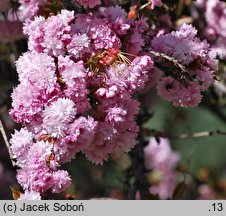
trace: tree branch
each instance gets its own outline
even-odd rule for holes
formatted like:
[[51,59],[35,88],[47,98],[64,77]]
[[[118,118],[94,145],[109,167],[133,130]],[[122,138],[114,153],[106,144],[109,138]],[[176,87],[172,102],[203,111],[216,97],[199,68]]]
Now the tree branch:
[[187,133],[176,135],[170,135],[164,132],[156,130],[152,129],[154,130],[147,130],[149,131],[145,133],[150,136],[166,138],[173,139],[179,139],[194,138],[198,138],[211,136],[218,135],[226,135],[226,131],[217,130],[213,131],[204,131],[192,133]]
[[10,156],[10,160],[11,160],[13,166],[15,166],[16,165],[14,161],[13,162],[13,158],[10,150],[10,145],[8,141],[7,135],[6,135],[1,119],[0,121],[0,131],[2,135],[4,141],[8,150]]

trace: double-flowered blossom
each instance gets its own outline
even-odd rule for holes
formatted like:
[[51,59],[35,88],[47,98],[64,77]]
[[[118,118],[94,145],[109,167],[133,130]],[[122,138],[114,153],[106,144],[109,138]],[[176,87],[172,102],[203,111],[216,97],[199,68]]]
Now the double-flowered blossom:
[[[34,17],[33,21],[29,19],[24,25],[24,32],[28,37],[28,45],[29,51],[25,53],[17,60],[16,65],[20,83],[14,90],[12,94],[12,107],[10,114],[15,121],[24,125],[20,130],[15,132],[10,141],[12,155],[18,167],[17,179],[25,191],[25,194],[21,195],[21,199],[39,199],[41,194],[49,189],[56,194],[66,189],[70,184],[70,177],[67,172],[59,169],[61,164],[74,158],[77,152],[83,152],[91,162],[102,164],[108,158],[111,153],[123,151],[128,152],[135,144],[139,129],[136,123],[135,118],[139,111],[139,102],[133,98],[134,93],[142,89],[148,79],[148,74],[153,68],[153,62],[151,57],[147,55],[133,56],[128,59],[121,50],[123,36],[130,30],[130,25],[126,17],[126,12],[118,6],[105,9],[102,15],[86,14],[79,14],[75,16],[73,12],[62,10],[60,14],[46,18],[40,16]],[[116,11],[119,16],[114,16]]]
[[176,152],[173,152],[170,146],[169,140],[162,138],[160,138],[158,142],[154,137],[150,137],[149,144],[144,148],[145,158],[145,166],[147,170],[150,170],[150,173],[148,174],[148,178],[150,181],[151,185],[149,189],[150,193],[158,195],[160,199],[166,199],[172,196],[173,191],[175,188],[177,180],[176,177],[176,173],[175,169],[180,159],[180,155]]
[[215,74],[217,63],[215,59],[215,55],[206,40],[202,41],[196,37],[197,31],[192,25],[184,24],[179,27],[178,30],[164,35],[160,35],[154,38],[152,42],[152,49],[156,51],[166,55],[160,59],[161,64],[163,64],[167,57],[172,57],[171,61],[172,61],[174,67],[177,63],[180,70],[173,69],[173,71],[170,71],[170,77],[164,77],[157,85],[158,94],[168,101],[172,101],[175,106],[185,106],[183,107],[196,106],[201,100],[201,92],[209,87],[214,81]]

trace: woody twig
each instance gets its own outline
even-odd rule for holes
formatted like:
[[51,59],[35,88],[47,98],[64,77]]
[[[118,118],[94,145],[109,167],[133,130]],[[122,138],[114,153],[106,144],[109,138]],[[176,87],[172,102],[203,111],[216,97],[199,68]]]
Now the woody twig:
[[0,121],[0,131],[4,141],[8,150],[13,167],[14,165],[15,167],[15,161],[14,163],[13,159],[10,149],[10,144],[9,144],[7,136],[5,131],[1,120]]

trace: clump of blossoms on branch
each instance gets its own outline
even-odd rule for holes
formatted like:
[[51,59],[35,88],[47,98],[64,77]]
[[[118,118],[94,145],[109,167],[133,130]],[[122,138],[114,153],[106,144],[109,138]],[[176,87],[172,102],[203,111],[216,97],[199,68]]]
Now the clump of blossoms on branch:
[[[192,25],[184,24],[179,27],[179,30],[163,35],[161,34],[153,39],[152,44],[152,53],[157,57],[156,60],[158,63],[167,67],[166,72],[166,76],[159,81],[157,85],[158,94],[168,101],[172,101],[175,106],[193,107],[200,103],[202,96],[200,91],[206,90],[215,80],[215,73],[217,65],[215,58],[215,54],[210,47],[206,40],[202,41],[196,37],[197,31]],[[159,53],[155,53],[156,50]]]
[[121,15],[120,25],[122,29],[118,34],[111,29],[117,21],[113,17],[113,7],[108,13],[108,18],[98,18],[92,15],[82,14],[75,16],[73,12],[64,10],[56,16],[50,16],[47,20],[43,17],[35,17],[33,21],[27,21],[24,26],[24,32],[28,37],[29,51],[23,54],[16,63],[20,83],[14,90],[12,96],[13,101],[10,113],[15,121],[24,125],[22,129],[15,132],[10,141],[12,154],[19,169],[17,175],[18,181],[26,192],[24,196],[40,197],[36,193],[42,193],[48,190],[55,192],[60,192],[70,185],[70,177],[67,172],[59,169],[61,163],[71,160],[79,150],[84,153],[88,159],[95,163],[101,163],[108,158],[109,154],[119,151],[128,151],[135,145],[138,128],[135,121],[135,117],[139,111],[139,102],[132,97],[135,92],[143,87],[148,78],[147,73],[153,69],[153,62],[150,56],[144,55],[128,59],[121,50],[122,44],[120,37],[129,29],[124,10],[118,7],[117,8]]
[[[178,30],[166,35],[157,35],[152,41],[151,47],[145,50],[147,38],[151,31],[146,17],[141,17],[136,20],[128,18],[126,11],[118,6],[102,7],[98,10],[91,13],[75,15],[73,11],[63,10],[57,15],[52,15],[47,18],[40,16],[36,16],[31,20],[27,20],[24,24],[23,30],[28,39],[28,51],[17,60],[16,65],[19,78],[19,84],[12,93],[12,108],[9,115],[16,121],[24,126],[13,134],[10,141],[12,156],[16,161],[18,167],[17,178],[25,192],[20,199],[40,199],[43,193],[50,190],[54,193],[64,191],[70,184],[71,179],[67,171],[59,169],[62,163],[70,161],[79,152],[84,153],[87,159],[97,164],[101,164],[108,159],[110,154],[117,152],[128,152],[135,144],[139,128],[136,122],[136,117],[139,112],[139,102],[135,99],[134,95],[144,88],[146,83],[154,72],[154,58],[156,67],[163,65],[172,71],[158,83],[157,87],[159,94],[176,105],[187,106],[195,106],[201,101],[201,91],[207,89],[214,81],[213,76],[216,65],[207,42],[199,40],[196,36],[196,31],[192,26],[186,25],[181,26]],[[99,1],[77,1],[82,7],[98,8]],[[155,6],[160,6],[162,1],[152,1]]]

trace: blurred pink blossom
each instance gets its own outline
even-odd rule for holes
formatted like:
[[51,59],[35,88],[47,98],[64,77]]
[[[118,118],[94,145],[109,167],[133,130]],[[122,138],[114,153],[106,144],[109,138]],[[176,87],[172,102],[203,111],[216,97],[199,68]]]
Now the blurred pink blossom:
[[170,146],[169,140],[163,138],[159,138],[159,140],[157,140],[153,137],[151,137],[148,145],[144,148],[145,158],[145,165],[148,170],[152,170],[150,174],[155,181],[150,187],[149,189],[151,194],[158,194],[159,198],[161,199],[165,199],[169,198],[172,194],[177,182],[175,169],[180,159],[180,157],[179,153],[173,152]]

